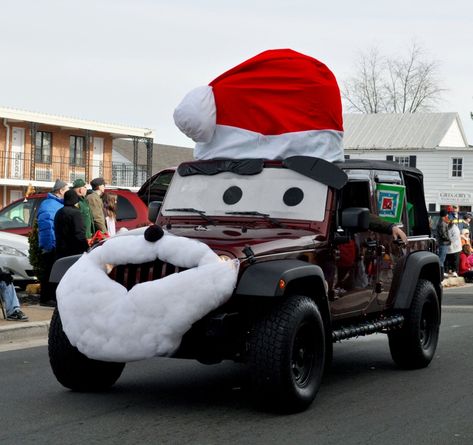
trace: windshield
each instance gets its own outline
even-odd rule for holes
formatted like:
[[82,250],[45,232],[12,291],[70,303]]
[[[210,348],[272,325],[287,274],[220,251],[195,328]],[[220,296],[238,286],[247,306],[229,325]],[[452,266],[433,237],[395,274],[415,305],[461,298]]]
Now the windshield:
[[30,224],[33,214],[35,203],[35,199],[29,199],[27,202],[21,201],[14,204],[8,206],[0,211],[0,230],[7,229],[22,228],[30,226]]
[[192,208],[197,209],[210,216],[231,216],[227,212],[259,212],[280,219],[301,219],[313,221],[323,221],[327,194],[327,186],[291,170],[284,168],[264,168],[261,173],[252,175],[240,175],[230,172],[224,172],[213,175],[195,175],[182,177],[176,172],[165,199],[162,212],[163,216],[189,215],[178,209]]

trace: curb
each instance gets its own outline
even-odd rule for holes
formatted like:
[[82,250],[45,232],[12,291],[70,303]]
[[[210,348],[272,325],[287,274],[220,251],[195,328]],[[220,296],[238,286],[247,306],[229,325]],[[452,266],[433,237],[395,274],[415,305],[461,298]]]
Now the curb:
[[8,344],[16,341],[28,339],[28,340],[47,339],[49,330],[50,322],[48,321],[40,321],[38,322],[27,322],[23,325],[21,324],[17,324],[10,326],[4,326],[0,327],[0,345]]

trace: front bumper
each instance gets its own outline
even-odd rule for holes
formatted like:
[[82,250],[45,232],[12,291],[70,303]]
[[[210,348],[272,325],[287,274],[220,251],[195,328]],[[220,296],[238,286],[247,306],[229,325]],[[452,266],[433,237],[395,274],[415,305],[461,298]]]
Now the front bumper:
[[37,280],[34,274],[33,268],[30,263],[28,257],[0,254],[0,266],[4,270],[10,272],[13,276],[14,283],[21,282],[22,284],[27,283],[33,283]]

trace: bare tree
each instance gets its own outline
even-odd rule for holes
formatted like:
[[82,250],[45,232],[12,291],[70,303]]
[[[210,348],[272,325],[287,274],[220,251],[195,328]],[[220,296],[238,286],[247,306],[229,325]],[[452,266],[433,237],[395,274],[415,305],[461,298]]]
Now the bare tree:
[[445,90],[440,85],[440,81],[438,77],[439,63],[428,59],[423,49],[413,42],[406,57],[382,57],[377,49],[371,49],[366,53],[360,54],[356,68],[355,75],[343,83],[342,96],[345,101],[349,111],[368,113],[386,112],[391,113],[413,113],[419,111],[429,111],[435,108]]

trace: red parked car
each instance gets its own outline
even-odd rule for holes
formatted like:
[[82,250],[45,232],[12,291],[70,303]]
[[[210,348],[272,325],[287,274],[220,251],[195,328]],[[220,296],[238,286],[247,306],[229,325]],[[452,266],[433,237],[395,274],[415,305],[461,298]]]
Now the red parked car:
[[[46,197],[46,193],[34,194],[25,199],[17,200],[0,210],[0,230],[27,236],[31,230],[40,204]],[[106,191],[117,195],[117,230],[123,227],[130,229],[150,224],[147,216],[148,212],[147,207],[135,192],[125,189],[118,189],[108,188]]]

